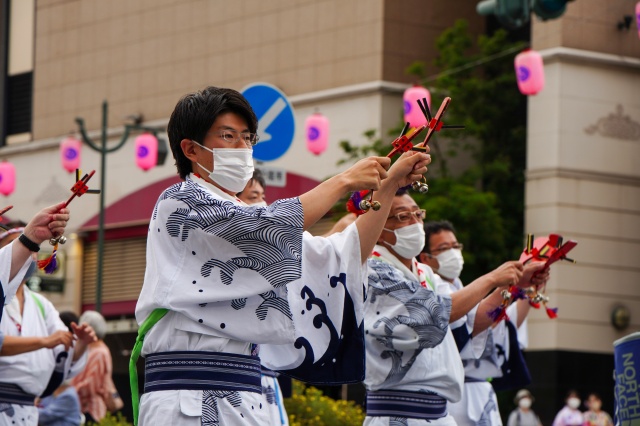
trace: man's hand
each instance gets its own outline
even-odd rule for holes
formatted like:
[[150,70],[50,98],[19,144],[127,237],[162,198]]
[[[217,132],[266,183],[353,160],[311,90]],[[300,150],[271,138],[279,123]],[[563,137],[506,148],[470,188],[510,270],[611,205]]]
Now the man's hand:
[[518,282],[518,287],[523,288],[529,287],[533,285],[537,287],[544,286],[548,282],[550,275],[550,269],[545,267],[545,262],[532,262],[525,264],[523,274],[519,283]]
[[85,323],[78,325],[72,321],[71,326],[77,339],[79,343],[81,342],[85,344],[94,343],[92,342],[98,341],[94,330],[89,324]]
[[507,287],[518,284],[522,278],[523,270],[523,266],[521,262],[517,261],[508,261],[489,273],[496,287]]
[[69,210],[64,207],[65,202],[60,203],[46,208],[37,213],[25,227],[24,234],[31,240],[37,244],[40,244],[45,241],[63,234],[69,218]]
[[48,336],[43,339],[43,347],[51,349],[61,344],[65,346],[65,351],[69,349],[72,345],[74,339],[72,332],[59,330]]
[[351,167],[340,174],[346,185],[347,191],[372,190],[379,190],[382,181],[387,178],[387,171],[389,168],[391,160],[386,157],[370,157],[360,160]]
[[398,189],[420,180],[427,171],[427,165],[431,163],[431,159],[430,155],[413,151],[409,151],[400,156],[398,159],[389,170],[388,175],[388,179],[396,182]]

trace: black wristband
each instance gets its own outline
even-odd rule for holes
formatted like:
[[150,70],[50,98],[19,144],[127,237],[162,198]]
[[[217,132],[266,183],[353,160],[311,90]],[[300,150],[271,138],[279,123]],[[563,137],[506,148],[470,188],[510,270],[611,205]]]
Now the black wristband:
[[30,251],[33,252],[39,252],[40,248],[40,246],[31,240],[23,233],[19,236],[18,240]]

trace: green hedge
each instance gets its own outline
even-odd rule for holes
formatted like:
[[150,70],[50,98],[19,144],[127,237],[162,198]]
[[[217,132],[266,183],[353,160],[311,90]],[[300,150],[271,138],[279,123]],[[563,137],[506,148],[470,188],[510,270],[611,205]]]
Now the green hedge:
[[293,381],[292,397],[283,399],[289,418],[290,426],[361,426],[365,418],[365,414],[360,406],[356,405],[353,401],[339,400],[334,400],[324,395],[321,391],[314,387],[310,386],[306,386],[302,383],[297,381]]

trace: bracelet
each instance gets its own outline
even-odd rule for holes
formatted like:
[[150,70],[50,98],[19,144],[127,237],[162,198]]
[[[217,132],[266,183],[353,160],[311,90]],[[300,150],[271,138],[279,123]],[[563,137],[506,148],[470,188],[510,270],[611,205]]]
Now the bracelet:
[[23,233],[19,236],[18,240],[30,251],[33,252],[39,252],[40,248],[40,246],[31,240]]

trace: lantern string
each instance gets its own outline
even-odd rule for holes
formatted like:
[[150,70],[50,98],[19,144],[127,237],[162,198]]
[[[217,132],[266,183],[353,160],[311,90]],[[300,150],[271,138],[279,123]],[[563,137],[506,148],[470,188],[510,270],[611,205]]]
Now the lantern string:
[[454,68],[426,77],[422,80],[422,84],[433,81],[439,78],[460,72],[494,60],[510,54],[528,47],[530,47],[530,43],[522,43],[510,48],[502,51],[479,59],[470,63]]

